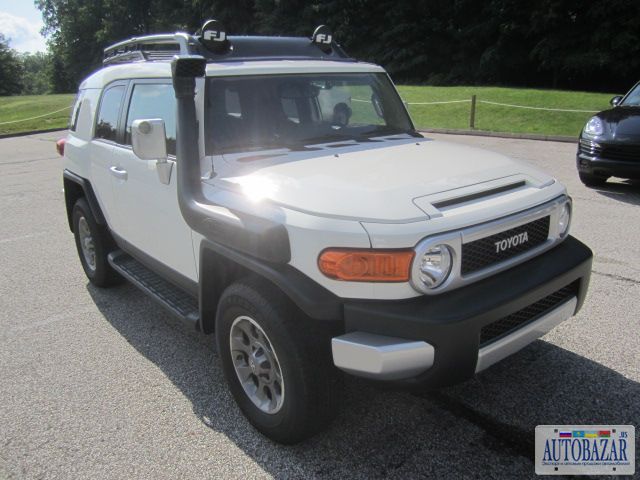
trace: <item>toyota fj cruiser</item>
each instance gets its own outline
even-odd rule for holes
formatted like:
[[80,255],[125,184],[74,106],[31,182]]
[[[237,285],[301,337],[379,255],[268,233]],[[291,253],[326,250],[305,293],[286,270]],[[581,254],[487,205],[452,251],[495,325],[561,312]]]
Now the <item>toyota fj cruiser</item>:
[[322,429],[336,412],[341,396],[341,372],[402,386],[434,388],[463,381],[513,353],[576,313],[583,303],[589,282],[592,252],[569,234],[572,204],[564,186],[550,176],[501,155],[423,137],[414,126],[390,78],[380,66],[349,59],[325,27],[319,27],[311,38],[229,36],[217,21],[208,21],[196,36],[181,33],[133,38],[105,49],[104,67],[81,83],[64,145],[64,190],[69,223],[85,273],[92,283],[103,288],[126,278],[188,324],[205,333],[215,333],[218,354],[230,389],[242,411],[257,429],[278,442],[296,442]]

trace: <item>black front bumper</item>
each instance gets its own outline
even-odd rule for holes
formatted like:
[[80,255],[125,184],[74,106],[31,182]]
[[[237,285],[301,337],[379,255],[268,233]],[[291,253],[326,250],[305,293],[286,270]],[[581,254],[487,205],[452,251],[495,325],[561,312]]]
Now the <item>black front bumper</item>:
[[572,284],[577,286],[577,312],[582,305],[587,291],[591,271],[592,253],[588,247],[573,237],[569,237],[564,242],[545,253],[511,269],[473,284],[448,293],[395,302],[383,301],[356,301],[345,304],[344,313],[346,332],[360,331],[411,340],[423,340],[435,347],[435,358],[433,366],[417,377],[400,381],[401,384],[419,385],[434,388],[458,383],[474,376],[480,345],[480,331],[485,326],[519,311]]
[[640,178],[640,157],[638,161],[622,160],[614,160],[605,158],[590,156],[579,152],[577,155],[577,167],[579,171],[591,175],[605,177],[615,176],[622,178],[629,178],[633,179]]

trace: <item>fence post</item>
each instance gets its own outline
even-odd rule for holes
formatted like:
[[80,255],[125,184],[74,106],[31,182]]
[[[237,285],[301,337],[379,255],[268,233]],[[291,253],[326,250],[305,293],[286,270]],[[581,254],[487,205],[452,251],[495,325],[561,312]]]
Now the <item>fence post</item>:
[[475,123],[476,103],[476,96],[474,93],[471,98],[470,122],[470,129],[474,129],[475,127]]

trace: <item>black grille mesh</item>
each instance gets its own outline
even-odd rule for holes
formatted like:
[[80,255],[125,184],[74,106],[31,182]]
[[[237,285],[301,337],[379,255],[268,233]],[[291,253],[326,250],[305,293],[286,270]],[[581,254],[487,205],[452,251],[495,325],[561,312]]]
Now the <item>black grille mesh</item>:
[[[550,221],[550,217],[548,216],[520,226],[471,242],[462,245],[461,266],[461,274],[465,275],[487,267],[495,263],[501,262],[527,251],[545,242],[548,237]],[[526,231],[528,236],[528,241],[497,252],[495,243],[512,237]]]
[[559,305],[570,298],[577,295],[580,281],[576,281],[571,284],[532,304],[510,315],[485,326],[481,329],[480,338],[480,345],[481,347],[493,342],[533,321]]
[[598,157],[606,159],[625,161],[640,161],[640,146],[636,145],[615,144],[597,143],[585,139],[581,139],[579,143],[579,148],[580,152],[590,156]]

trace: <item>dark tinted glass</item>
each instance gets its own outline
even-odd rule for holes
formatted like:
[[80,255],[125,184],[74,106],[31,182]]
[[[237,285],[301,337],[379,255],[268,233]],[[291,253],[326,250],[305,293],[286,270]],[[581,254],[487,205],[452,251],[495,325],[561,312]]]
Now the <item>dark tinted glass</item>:
[[624,100],[620,105],[629,106],[640,106],[640,82],[629,92]]
[[77,95],[72,109],[72,113],[69,122],[69,131],[76,131],[77,125],[80,109],[84,95],[84,91],[80,91]]
[[168,84],[135,84],[130,102],[126,125],[125,137],[125,143],[129,145],[132,143],[131,138],[131,127],[134,120],[141,119],[155,119],[159,118],[165,121],[165,127],[167,143],[167,153],[175,155],[176,147],[176,130],[175,113],[176,109],[175,98],[172,85]]
[[115,141],[120,108],[125,89],[125,86],[115,86],[106,90],[103,95],[101,102],[96,126],[95,137]]
[[346,74],[307,74],[208,78],[206,85],[205,135],[207,152],[237,152],[273,148],[296,148],[301,146],[350,140],[365,140],[371,137],[414,132],[412,124],[400,99],[388,78],[385,74],[367,73],[350,73]]

